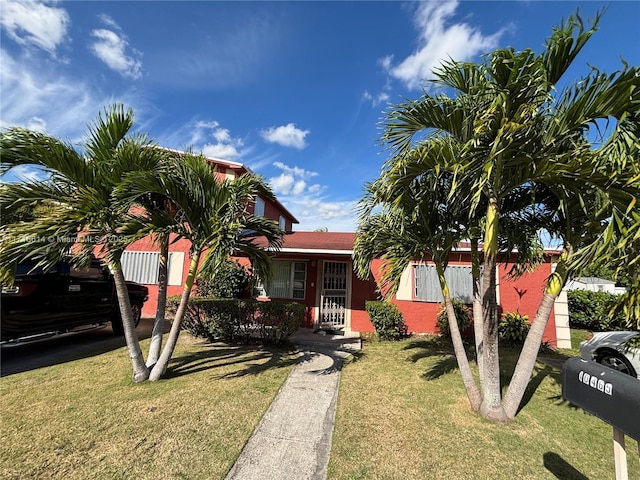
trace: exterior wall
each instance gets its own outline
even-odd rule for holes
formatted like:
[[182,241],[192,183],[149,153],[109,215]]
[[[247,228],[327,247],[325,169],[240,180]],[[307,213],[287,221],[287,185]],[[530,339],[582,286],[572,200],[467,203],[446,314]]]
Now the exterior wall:
[[562,290],[554,303],[554,307],[556,327],[556,334],[557,348],[571,349],[571,335],[569,321],[569,315],[568,300],[566,290]]
[[271,301],[276,301],[301,303],[305,305],[306,309],[305,317],[302,328],[312,328],[314,325],[316,314],[315,310],[316,304],[318,268],[318,263],[317,259],[311,259],[307,256],[296,254],[279,254],[276,260],[283,260],[301,262],[305,262],[307,266],[305,292],[305,298],[301,300],[286,298],[276,298],[258,297],[258,300]]
[[361,280],[352,272],[352,285],[351,308],[351,330],[359,332],[373,332],[374,328],[365,309],[365,302],[371,300],[376,300],[380,296],[376,290],[377,286],[373,279],[367,280]]
[[[189,251],[190,247],[190,242],[186,240],[182,239],[170,245],[170,251],[176,251],[185,252],[184,258],[184,262],[182,270],[182,280],[181,285],[169,285],[167,289],[167,296],[181,295],[182,289],[187,277],[190,261]],[[147,284],[149,291],[149,299],[145,303],[142,312],[142,317],[155,317],[157,307],[158,289],[158,284]],[[150,237],[146,237],[133,243],[127,247],[127,251],[151,251],[155,252],[159,251],[158,246],[153,243]]]
[[305,299],[301,300],[275,298],[271,298],[272,301],[302,302],[306,307],[307,313],[303,327],[308,328],[313,328],[318,320],[321,300],[322,267],[324,261],[346,262],[349,277],[347,281],[349,288],[347,299],[347,330],[363,332],[368,331],[373,331],[373,327],[365,310],[365,301],[377,298],[376,285],[373,280],[364,281],[357,278],[352,268],[352,262],[350,256],[344,255],[318,255],[287,253],[281,253],[277,255],[277,260],[304,261],[307,265],[307,271]]
[[[498,269],[498,294],[499,304],[502,312],[517,311],[529,317],[529,322],[533,320],[543,296],[543,291],[547,278],[551,272],[551,263],[543,263],[535,271],[528,273],[517,279],[508,278],[507,273],[512,264],[500,265]],[[412,268],[403,275],[398,293],[393,300],[402,313],[410,333],[434,333],[438,331],[436,324],[436,316],[440,307],[440,303],[419,301],[414,298]],[[553,311],[544,332],[543,341],[547,341],[553,346],[557,346],[556,335],[555,313]],[[364,317],[356,324],[351,323],[354,330],[365,332],[374,331],[373,327],[364,311]],[[459,252],[450,260],[449,265],[470,265],[470,260],[466,252]],[[377,281],[380,277],[381,260],[375,260],[372,264],[372,271]]]
[[[500,297],[500,302],[503,312],[512,311],[519,311],[520,313],[529,317],[529,322],[533,321],[539,305],[543,297],[547,279],[552,273],[552,263],[543,263],[532,272],[528,273],[517,279],[510,279],[506,275],[511,265],[501,265],[499,268],[500,279],[499,283]],[[552,310],[551,314],[543,335],[543,342],[549,342],[551,346],[557,347],[557,341],[555,317],[555,311]]]

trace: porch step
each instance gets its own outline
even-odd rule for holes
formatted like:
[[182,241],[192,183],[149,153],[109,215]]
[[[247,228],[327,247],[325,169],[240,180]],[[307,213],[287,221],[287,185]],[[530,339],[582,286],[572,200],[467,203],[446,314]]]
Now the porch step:
[[331,331],[321,330],[315,331],[309,328],[301,328],[288,339],[294,344],[303,347],[313,347],[344,351],[356,351],[362,348],[361,338],[359,332],[343,331]]

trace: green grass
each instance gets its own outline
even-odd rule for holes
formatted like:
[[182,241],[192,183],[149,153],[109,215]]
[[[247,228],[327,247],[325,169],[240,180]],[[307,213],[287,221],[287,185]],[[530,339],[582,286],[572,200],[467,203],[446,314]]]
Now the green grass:
[[[286,378],[295,359],[281,350],[196,343],[184,334],[168,371],[169,379],[154,383],[131,384],[127,351],[123,348],[61,364],[0,378],[0,478],[95,479],[223,479]],[[328,479],[555,479],[575,480],[613,478],[612,427],[561,400],[559,370],[538,363],[525,407],[514,421],[502,427],[483,420],[470,410],[449,344],[412,339],[397,343],[365,342],[364,351],[345,365],[342,375]],[[640,478],[636,442],[627,438],[630,479]],[[504,381],[513,369],[515,352],[503,348]],[[564,351],[558,360],[571,353]]]
[[61,364],[9,376],[0,380],[1,441],[0,446],[0,479],[42,478],[53,479],[154,479],[166,478],[215,479],[224,477],[286,378],[295,359],[289,354],[268,348],[197,344],[187,335],[183,334],[169,368],[167,380],[134,385],[130,382],[131,370],[126,350],[121,349]]
[[[562,400],[559,370],[544,364],[537,364],[524,407],[514,421],[502,426],[484,420],[470,409],[450,345],[426,340],[409,339],[398,343],[366,342],[362,353],[344,367],[342,374],[328,479],[493,479],[551,479],[576,480],[614,478],[612,427]],[[627,438],[630,479],[640,478],[637,457],[637,441]],[[502,347],[503,385],[514,368],[516,352]]]

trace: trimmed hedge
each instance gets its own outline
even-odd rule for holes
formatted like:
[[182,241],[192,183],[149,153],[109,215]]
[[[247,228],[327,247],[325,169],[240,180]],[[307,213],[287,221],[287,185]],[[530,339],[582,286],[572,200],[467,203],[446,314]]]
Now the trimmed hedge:
[[622,315],[618,315],[611,319],[610,312],[613,306],[619,297],[615,294],[597,291],[579,290],[571,290],[567,291],[569,314],[569,323],[571,328],[592,330],[593,331],[601,331],[625,329],[624,319]]
[[389,302],[377,301],[365,301],[365,308],[379,338],[383,340],[398,340],[407,335],[407,327],[403,319],[402,313],[400,312],[395,304]]
[[[220,340],[227,342],[248,341],[252,339],[278,344],[296,332],[302,323],[305,313],[305,305],[297,303],[263,302],[251,299],[228,299],[197,297],[193,297],[189,300],[182,325],[182,329],[197,337],[206,338],[211,341]],[[168,310],[175,313],[179,304],[180,296],[168,297],[167,304]]]

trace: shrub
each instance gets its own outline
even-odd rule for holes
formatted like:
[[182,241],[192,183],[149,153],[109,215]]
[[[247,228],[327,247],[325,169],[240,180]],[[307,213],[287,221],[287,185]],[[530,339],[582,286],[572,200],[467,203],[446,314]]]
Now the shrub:
[[522,315],[517,312],[507,312],[502,315],[498,329],[499,339],[514,346],[523,344],[526,338],[530,328],[527,315]]
[[[461,301],[455,298],[452,298],[452,302],[456,316],[457,321],[460,332],[462,333],[471,326],[472,315],[470,309]],[[438,312],[436,322],[438,328],[443,335],[450,337],[451,333],[449,327],[449,322],[445,306],[443,303]]]
[[197,286],[197,296],[201,297],[232,298],[242,298],[243,294],[246,290],[250,280],[250,275],[247,269],[236,261],[228,260],[214,273],[204,273],[198,277]]
[[[194,297],[190,298],[182,325],[182,329],[197,337],[206,338],[211,341],[220,340],[227,342],[232,342],[242,340],[246,342],[253,338],[263,341],[278,344],[297,331],[302,323],[305,312],[305,306],[298,303],[260,302],[256,300],[227,299]],[[176,296],[168,299],[168,308],[174,312],[181,298]]]
[[377,301],[365,301],[365,308],[379,338],[383,340],[397,340],[407,335],[407,327],[400,312],[395,304],[389,302]]
[[598,292],[583,290],[569,290],[567,293],[568,298],[569,318],[570,327],[574,328],[600,331],[620,329],[624,329],[624,320],[622,315],[617,315],[611,319],[610,312],[618,297],[616,295],[606,292]]

